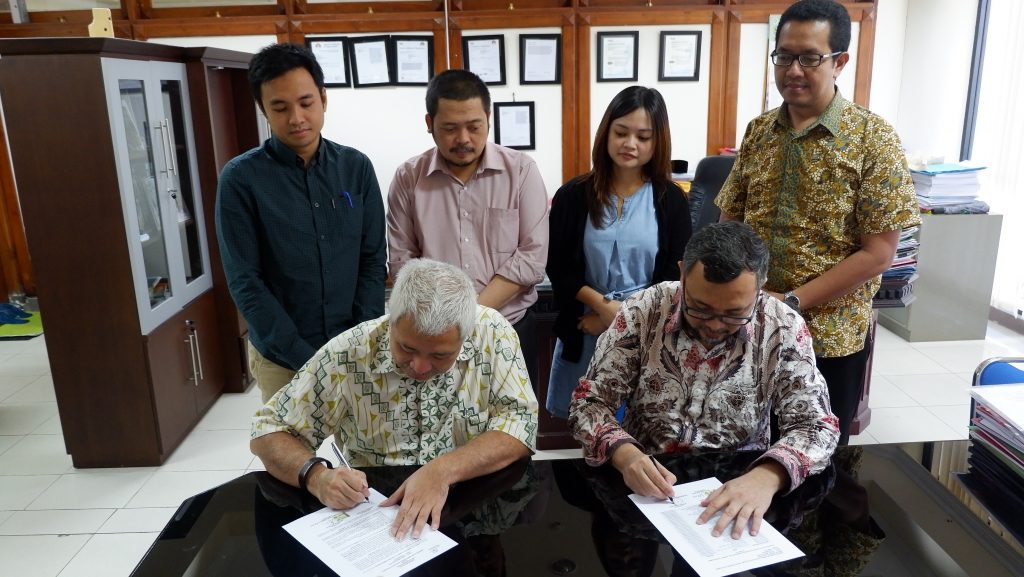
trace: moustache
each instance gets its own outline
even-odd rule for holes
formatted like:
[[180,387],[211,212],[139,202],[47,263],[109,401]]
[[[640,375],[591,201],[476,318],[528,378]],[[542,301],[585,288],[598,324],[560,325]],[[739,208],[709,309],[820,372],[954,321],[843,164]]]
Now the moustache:
[[475,147],[468,145],[460,145],[450,149],[450,152],[455,153],[471,153],[475,152]]

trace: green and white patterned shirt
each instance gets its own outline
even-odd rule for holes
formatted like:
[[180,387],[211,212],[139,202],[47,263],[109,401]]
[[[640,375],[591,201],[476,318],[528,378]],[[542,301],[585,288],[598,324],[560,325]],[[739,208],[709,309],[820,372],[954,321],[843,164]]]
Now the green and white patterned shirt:
[[253,418],[252,438],[280,431],[290,432],[314,450],[328,437],[337,433],[353,466],[424,464],[463,445],[485,431],[501,431],[523,442],[531,451],[535,449],[538,405],[524,363],[518,337],[510,323],[496,310],[478,305],[475,329],[466,339],[454,365],[448,371],[422,383],[398,374],[390,350],[389,316],[385,316],[358,325],[330,340]]

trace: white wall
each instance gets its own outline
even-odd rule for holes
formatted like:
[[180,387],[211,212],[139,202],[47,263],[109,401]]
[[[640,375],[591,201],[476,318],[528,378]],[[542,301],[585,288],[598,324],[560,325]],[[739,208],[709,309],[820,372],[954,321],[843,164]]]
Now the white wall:
[[892,125],[898,125],[900,95],[902,84],[903,63],[905,48],[908,0],[879,0],[876,21],[874,53],[872,64],[872,77],[869,104],[870,109],[884,118]]
[[[683,26],[593,27],[591,33],[592,53],[589,64],[591,68],[590,105],[590,139],[591,143],[607,107],[616,94],[626,87],[637,84],[658,89],[666,103],[672,137],[672,158],[689,161],[691,172],[705,155],[707,143],[707,121],[711,32],[710,25]],[[596,82],[597,31],[639,30],[637,82]],[[698,81],[672,82],[658,82],[660,31],[686,31],[701,30],[700,69]]]
[[[396,168],[404,161],[434,146],[425,124],[425,86],[388,86],[367,88],[328,88],[327,93],[328,104],[323,135],[330,140],[355,148],[368,155],[374,165],[382,192],[386,195]],[[506,68],[506,86],[489,86],[493,102],[535,101],[536,150],[524,151],[536,160],[550,197],[562,182],[561,131],[562,122],[561,85],[519,85],[519,33],[546,34],[561,32],[556,28],[466,31],[465,36],[488,34],[503,34],[505,38]],[[162,38],[153,42],[184,46],[210,46],[252,52],[277,41],[273,36]],[[347,34],[351,37],[375,35]],[[493,124],[490,140],[493,140]]]
[[942,155],[948,161],[957,161],[959,157],[968,86],[977,8],[977,0],[908,0],[901,86],[896,128],[909,154]]

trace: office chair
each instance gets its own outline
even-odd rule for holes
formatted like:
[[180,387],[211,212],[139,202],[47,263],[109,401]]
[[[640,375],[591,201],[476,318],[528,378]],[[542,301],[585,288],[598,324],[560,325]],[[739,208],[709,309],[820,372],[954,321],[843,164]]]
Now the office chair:
[[703,158],[696,167],[691,192],[692,199],[695,191],[699,191],[702,198],[691,201],[691,210],[696,211],[697,216],[694,221],[692,233],[695,233],[708,224],[719,221],[720,210],[715,204],[715,199],[731,170],[736,156],[717,155]]

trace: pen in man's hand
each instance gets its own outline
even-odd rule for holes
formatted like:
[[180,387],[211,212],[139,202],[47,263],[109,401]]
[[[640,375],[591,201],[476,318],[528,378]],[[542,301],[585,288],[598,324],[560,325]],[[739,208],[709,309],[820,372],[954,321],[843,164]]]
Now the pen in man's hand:
[[[336,444],[332,441],[331,446],[334,452],[338,457],[341,462],[348,470],[352,470],[352,468],[347,460],[343,454],[339,449]],[[368,497],[364,497],[364,502],[368,503],[369,501]]]
[[[657,471],[658,463],[653,456],[654,455],[648,455],[651,461],[655,466]],[[672,497],[668,497],[668,499],[674,506],[674,498]]]

